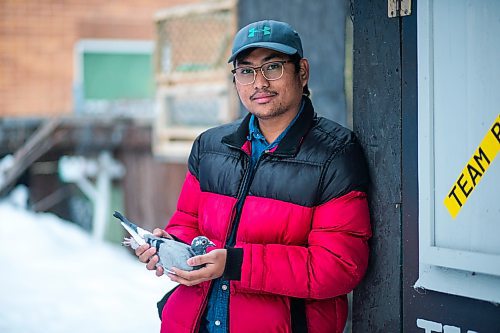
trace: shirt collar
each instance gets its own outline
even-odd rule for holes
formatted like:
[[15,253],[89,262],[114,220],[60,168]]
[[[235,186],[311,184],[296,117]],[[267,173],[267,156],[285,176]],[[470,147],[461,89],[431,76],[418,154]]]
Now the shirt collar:
[[[304,138],[309,130],[313,127],[317,117],[311,101],[307,96],[303,96],[304,104],[302,112],[297,120],[290,129],[278,147],[276,148],[275,153],[284,156],[293,156],[297,153]],[[247,139],[249,131],[249,123],[251,116],[249,112],[239,123],[235,123],[236,126],[234,130],[221,138],[221,142],[229,147],[237,149],[244,149],[243,147],[249,143]]]

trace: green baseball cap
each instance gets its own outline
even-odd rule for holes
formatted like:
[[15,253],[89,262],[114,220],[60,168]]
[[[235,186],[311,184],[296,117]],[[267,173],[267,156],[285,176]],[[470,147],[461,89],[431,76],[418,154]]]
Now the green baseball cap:
[[271,20],[264,20],[249,24],[238,31],[233,41],[232,54],[227,63],[233,62],[241,51],[251,48],[265,48],[291,55],[298,53],[303,58],[303,51],[300,37],[296,31],[288,24],[283,22]]

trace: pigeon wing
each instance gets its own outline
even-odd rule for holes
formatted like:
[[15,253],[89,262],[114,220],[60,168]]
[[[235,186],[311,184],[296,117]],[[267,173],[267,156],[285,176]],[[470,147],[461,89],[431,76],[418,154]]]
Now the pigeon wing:
[[188,265],[186,261],[193,256],[193,254],[190,246],[178,241],[168,239],[164,239],[160,246],[159,245],[158,255],[160,259],[161,266],[168,271],[173,267],[175,267],[182,270],[189,271],[193,270],[193,267]]

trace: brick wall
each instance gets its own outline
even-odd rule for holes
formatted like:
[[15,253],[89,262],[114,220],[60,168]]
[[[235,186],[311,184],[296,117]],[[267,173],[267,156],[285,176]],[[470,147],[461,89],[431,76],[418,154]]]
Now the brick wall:
[[154,28],[153,15],[156,10],[176,5],[197,2],[201,0],[40,0],[36,1],[24,0],[0,0],[0,117],[49,116],[72,113],[73,100],[72,88],[74,73],[74,44],[81,39],[113,38],[120,39],[154,39]]

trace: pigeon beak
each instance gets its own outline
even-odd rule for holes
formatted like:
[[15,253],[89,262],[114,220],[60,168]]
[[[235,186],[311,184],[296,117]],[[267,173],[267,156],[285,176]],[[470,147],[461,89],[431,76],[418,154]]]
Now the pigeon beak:
[[216,246],[213,242],[209,240],[208,243],[207,247],[211,246],[214,247]]

